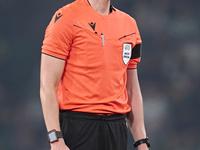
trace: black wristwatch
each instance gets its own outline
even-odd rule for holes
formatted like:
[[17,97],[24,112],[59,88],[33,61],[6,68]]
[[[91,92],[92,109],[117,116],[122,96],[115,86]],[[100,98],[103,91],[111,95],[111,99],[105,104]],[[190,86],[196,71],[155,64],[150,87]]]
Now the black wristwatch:
[[139,140],[134,143],[134,148],[138,147],[140,144],[146,143],[148,148],[149,146],[150,148],[150,142],[148,136],[147,138]]
[[58,131],[57,131],[54,129],[48,132],[48,138],[50,143],[54,143],[54,142],[58,141],[59,138],[63,138],[62,132]]

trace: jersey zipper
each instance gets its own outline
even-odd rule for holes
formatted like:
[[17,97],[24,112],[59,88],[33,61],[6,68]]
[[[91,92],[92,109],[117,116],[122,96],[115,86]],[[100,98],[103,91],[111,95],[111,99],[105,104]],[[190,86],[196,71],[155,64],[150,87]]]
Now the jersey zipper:
[[85,29],[81,27],[76,25],[72,25],[79,28],[83,29]]
[[125,35],[117,40],[120,40],[128,36],[130,36],[134,34],[137,34],[135,33],[130,33],[132,34]]

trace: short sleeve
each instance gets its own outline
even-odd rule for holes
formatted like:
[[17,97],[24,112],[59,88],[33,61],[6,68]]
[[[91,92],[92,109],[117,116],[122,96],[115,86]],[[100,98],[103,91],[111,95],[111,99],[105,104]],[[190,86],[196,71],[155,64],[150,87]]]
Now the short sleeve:
[[68,55],[71,48],[72,41],[73,35],[72,28],[72,24],[70,19],[66,13],[64,13],[62,9],[61,9],[57,11],[52,18],[52,19],[46,30],[42,48],[42,53],[53,56],[53,57],[57,57],[57,58],[66,60]]
[[140,62],[142,53],[142,42],[138,27],[136,22],[134,19],[134,29],[136,34],[135,35],[134,43],[136,43],[132,50],[132,53],[131,58],[129,62],[128,67],[129,69],[133,69],[137,68],[137,64]]

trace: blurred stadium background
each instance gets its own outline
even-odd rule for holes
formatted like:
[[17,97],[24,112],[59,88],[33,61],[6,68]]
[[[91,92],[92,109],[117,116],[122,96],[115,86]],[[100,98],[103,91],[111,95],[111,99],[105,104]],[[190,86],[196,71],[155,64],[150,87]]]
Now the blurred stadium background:
[[[143,41],[143,54],[141,63],[138,66],[139,77],[144,100],[145,118],[147,133],[151,140],[152,150],[200,150],[200,116],[200,32],[200,1],[196,0],[116,0],[112,0],[112,4],[116,7],[128,13],[135,18],[138,24]],[[39,86],[40,52],[45,29],[55,11],[73,0],[61,0],[57,1],[41,0],[0,0],[0,150],[46,150],[50,149],[46,136],[46,130],[42,114],[39,96]],[[128,150],[133,149],[132,142],[132,138],[129,133],[129,143]]]

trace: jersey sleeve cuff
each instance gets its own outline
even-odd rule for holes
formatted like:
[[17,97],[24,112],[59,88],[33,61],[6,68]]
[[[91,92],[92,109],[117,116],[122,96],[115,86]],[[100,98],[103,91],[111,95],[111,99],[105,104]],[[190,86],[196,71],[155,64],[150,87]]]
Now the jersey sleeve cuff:
[[130,69],[136,69],[137,68],[137,64],[129,64],[127,68]]
[[133,69],[137,68],[137,64],[140,62],[141,58],[140,56],[139,58],[131,59],[130,60],[127,68],[132,69]]
[[67,59],[67,55],[60,54],[55,52],[53,52],[50,50],[49,50],[42,48],[42,53],[55,57],[60,59],[65,60]]

